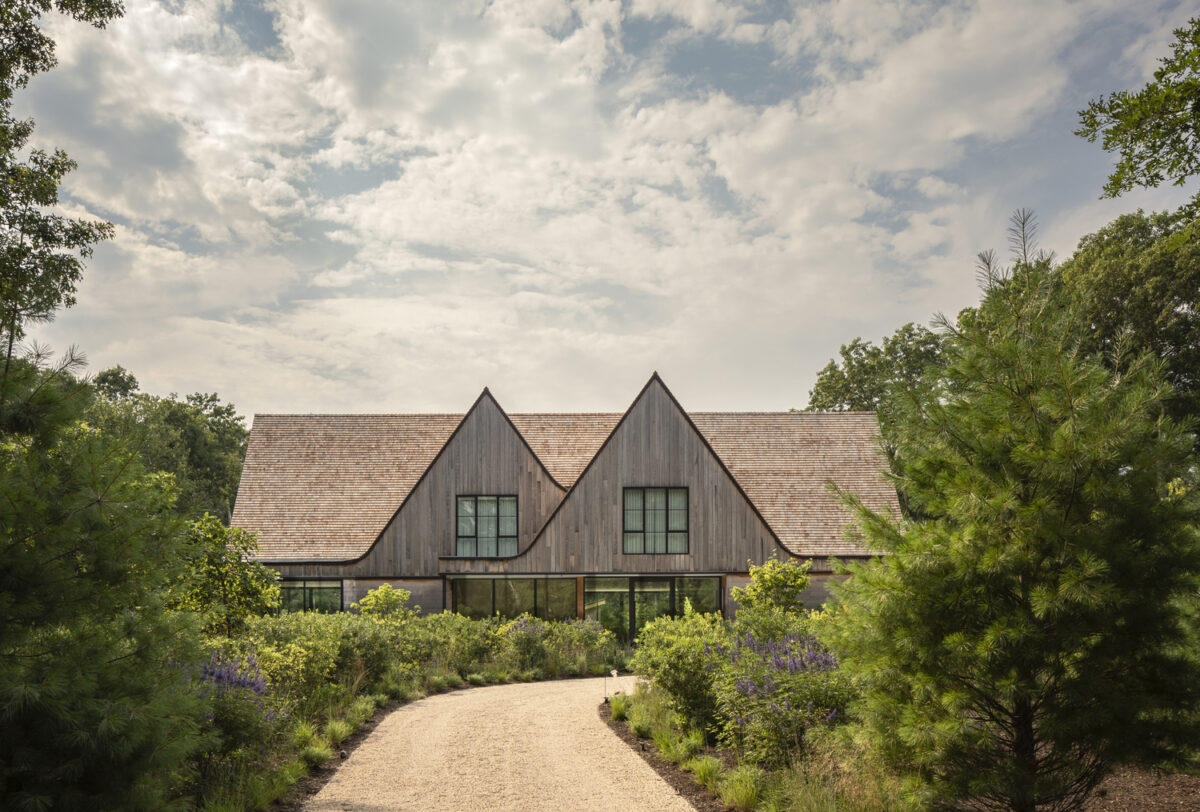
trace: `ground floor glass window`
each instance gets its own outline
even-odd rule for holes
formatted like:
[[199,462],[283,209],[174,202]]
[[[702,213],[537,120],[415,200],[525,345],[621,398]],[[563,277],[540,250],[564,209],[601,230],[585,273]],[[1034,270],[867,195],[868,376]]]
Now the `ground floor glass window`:
[[459,578],[451,581],[454,611],[472,618],[486,618],[497,614],[508,619],[526,613],[542,619],[571,619],[577,616],[576,578],[481,579],[477,578]]
[[342,582],[338,580],[283,580],[280,584],[282,610],[290,612],[310,611],[325,612],[337,612],[343,609]]
[[677,615],[683,612],[686,600],[690,602],[695,611],[709,613],[721,611],[720,577],[619,577],[584,578],[584,617],[595,620],[613,633],[622,646],[632,645],[642,627],[652,619],[665,615]]

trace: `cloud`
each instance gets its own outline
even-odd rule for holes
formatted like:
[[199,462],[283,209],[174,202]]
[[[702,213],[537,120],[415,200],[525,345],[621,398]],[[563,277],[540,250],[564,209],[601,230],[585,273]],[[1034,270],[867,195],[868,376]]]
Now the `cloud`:
[[[119,222],[117,241],[98,250],[76,307],[44,331],[48,340],[88,348],[98,368],[121,362],[152,391],[216,390],[250,411],[463,409],[486,382],[510,409],[620,409],[656,367],[691,408],[784,408],[803,405],[814,373],[854,335],[877,339],[899,325],[974,302],[974,252],[1002,241],[1006,216],[1033,189],[1056,190],[1040,213],[1055,241],[1102,224],[1092,189],[1066,182],[1059,149],[1095,150],[1079,139],[1013,171],[1013,152],[1036,153],[1048,122],[1102,80],[1114,89],[1143,74],[1178,13],[1165,1],[1136,16],[1120,2],[892,3],[837,0],[790,9],[764,3],[570,0],[395,4],[381,0],[207,0],[172,6],[139,0],[106,32],[54,21],[61,65],[19,100],[39,122],[39,138],[66,147],[81,164],[65,185],[71,207]],[[1093,39],[1120,44],[1096,54]]]

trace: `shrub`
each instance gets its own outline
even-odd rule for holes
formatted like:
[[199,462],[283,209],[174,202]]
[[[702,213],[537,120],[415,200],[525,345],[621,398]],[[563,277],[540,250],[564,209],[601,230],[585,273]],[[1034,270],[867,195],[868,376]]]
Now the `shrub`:
[[518,669],[528,669],[544,665],[547,655],[545,641],[548,624],[526,613],[500,627],[499,632],[504,639],[506,649],[505,653]]
[[812,636],[762,642],[748,634],[735,640],[732,646],[719,649],[725,657],[715,681],[718,707],[722,721],[720,734],[723,744],[741,749],[750,760],[766,766],[780,766],[788,762],[793,754],[803,749],[806,733],[812,726],[833,724],[843,718],[853,695],[850,678],[838,669],[836,658]]
[[199,691],[208,703],[211,728],[216,733],[216,741],[200,757],[201,781],[208,781],[220,765],[230,762],[248,762],[264,756],[277,739],[281,725],[280,713],[267,706],[267,685],[252,654],[245,660],[228,658],[215,650],[200,673]]
[[402,622],[416,617],[421,607],[408,608],[408,602],[411,597],[411,592],[403,589],[395,589],[386,583],[368,592],[359,602],[351,604],[351,609],[358,611],[362,615],[376,619]]
[[646,624],[638,637],[638,647],[630,664],[636,672],[649,678],[668,695],[671,707],[681,715],[689,726],[707,730],[714,728],[716,723],[716,698],[713,682],[714,650],[728,642],[726,627],[720,615],[695,613],[688,603],[681,617],[660,617]]
[[466,680],[469,684],[476,686],[481,686],[487,684],[486,678],[481,673],[472,673],[467,675]]
[[778,639],[788,636],[800,636],[809,632],[808,616],[804,609],[802,594],[809,584],[809,562],[798,563],[770,560],[760,566],[749,565],[751,582],[744,588],[732,588],[731,595],[737,603],[735,626],[737,634],[751,634],[759,640]]
[[496,621],[492,619],[480,621],[470,619],[456,613],[443,612],[419,618],[418,624],[429,632],[432,644],[429,660],[432,664],[464,675],[476,670],[478,665],[489,661],[503,649],[503,639],[496,634]]

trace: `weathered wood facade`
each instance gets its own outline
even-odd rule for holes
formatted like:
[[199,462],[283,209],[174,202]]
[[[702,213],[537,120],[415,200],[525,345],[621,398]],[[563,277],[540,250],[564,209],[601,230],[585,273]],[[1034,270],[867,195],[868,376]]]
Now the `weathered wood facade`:
[[[843,472],[871,506],[895,509],[895,492],[881,482],[882,461],[873,448],[877,431],[874,415],[704,414],[707,437],[655,374],[618,421],[604,415],[520,415],[524,435],[487,389],[456,424],[446,416],[305,416],[256,418],[233,523],[261,533],[262,558],[286,578],[320,586],[324,579],[338,583],[347,606],[373,586],[386,582],[410,588],[427,611],[453,607],[462,579],[525,579],[530,595],[544,594],[528,578],[558,579],[554,599],[561,602],[564,579],[570,579],[582,614],[585,589],[613,589],[595,578],[626,577],[632,602],[635,582],[669,584],[671,599],[703,575],[725,595],[728,586],[741,582],[750,562],[797,557],[823,563],[827,556],[858,557],[868,552],[833,535],[848,518],[826,493],[825,483]],[[628,554],[623,550],[624,494],[626,488],[687,489],[687,553]],[[455,500],[465,496],[517,497],[517,554],[506,557],[459,556]],[[391,466],[409,478],[388,519],[372,482],[387,483]],[[305,515],[341,517],[328,528],[314,527]],[[361,472],[353,482],[338,476],[338,469]],[[307,437],[338,438],[314,448]],[[774,527],[787,527],[794,537],[781,538]],[[758,505],[770,507],[770,521]]]
[[[446,558],[441,562],[443,573],[536,574],[560,573],[583,574],[720,573],[745,571],[747,562],[790,557],[729,473],[657,376],[649,383],[535,539],[523,553],[512,559]],[[687,554],[622,554],[624,487],[687,487],[689,494],[689,550]]]

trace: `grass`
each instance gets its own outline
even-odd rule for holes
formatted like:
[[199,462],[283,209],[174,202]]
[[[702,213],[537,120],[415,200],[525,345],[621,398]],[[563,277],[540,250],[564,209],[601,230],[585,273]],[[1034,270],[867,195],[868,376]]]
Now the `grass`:
[[355,728],[346,719],[331,719],[326,726],[326,735],[332,745],[338,745],[350,735]]
[[321,765],[326,761],[332,758],[333,752],[329,744],[322,742],[316,742],[306,746],[301,749],[300,756],[301,760],[310,768],[314,768]]
[[713,792],[717,791],[723,775],[724,767],[720,760],[712,756],[701,756],[684,763],[683,767],[693,774],[697,782]]
[[626,720],[628,714],[630,703],[629,697],[623,694],[618,693],[611,697],[610,702],[611,716],[612,720],[618,722]]
[[467,675],[466,680],[470,685],[477,686],[481,686],[486,685],[488,681],[484,675],[480,673],[471,673]]
[[718,790],[722,802],[738,812],[749,812],[757,807],[766,783],[766,774],[762,769],[750,764],[742,764],[725,774],[719,784]]

